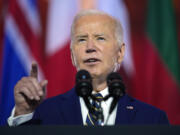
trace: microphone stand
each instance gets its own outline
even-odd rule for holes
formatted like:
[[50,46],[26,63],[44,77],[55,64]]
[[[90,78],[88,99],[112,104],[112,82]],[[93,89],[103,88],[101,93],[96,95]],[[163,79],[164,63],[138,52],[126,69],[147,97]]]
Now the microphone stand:
[[[111,94],[109,94],[103,98],[104,101],[108,100],[111,96],[112,98]],[[109,121],[110,114],[109,112],[106,120],[104,123],[104,125],[107,125],[108,119]],[[111,102],[111,104],[112,104],[112,103]]]

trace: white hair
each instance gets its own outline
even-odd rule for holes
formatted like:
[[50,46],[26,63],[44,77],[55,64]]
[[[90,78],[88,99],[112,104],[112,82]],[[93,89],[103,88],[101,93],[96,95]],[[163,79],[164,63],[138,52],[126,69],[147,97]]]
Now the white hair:
[[78,20],[82,17],[84,16],[95,15],[104,15],[108,16],[114,20],[115,24],[115,34],[114,32],[118,45],[119,45],[121,46],[123,42],[123,29],[121,23],[115,18],[111,16],[104,12],[98,10],[92,9],[88,9],[90,10],[83,10],[76,15],[73,21],[71,28],[71,46],[69,47],[72,47],[73,37],[75,25]]

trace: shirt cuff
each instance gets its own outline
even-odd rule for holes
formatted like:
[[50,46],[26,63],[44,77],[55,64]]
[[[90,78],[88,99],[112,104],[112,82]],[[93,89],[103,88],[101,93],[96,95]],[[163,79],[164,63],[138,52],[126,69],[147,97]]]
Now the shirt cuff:
[[11,126],[17,126],[28,121],[32,119],[34,112],[27,114],[21,115],[14,117],[15,111],[15,106],[12,111],[11,116],[9,117],[7,121],[8,121],[8,125]]

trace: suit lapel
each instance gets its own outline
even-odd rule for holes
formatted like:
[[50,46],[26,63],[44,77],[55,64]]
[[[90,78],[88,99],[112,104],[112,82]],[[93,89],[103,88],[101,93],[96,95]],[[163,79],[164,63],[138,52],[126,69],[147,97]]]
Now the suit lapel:
[[[81,111],[79,98],[76,94],[74,87],[69,94],[65,96],[63,102],[62,106],[63,110],[60,111],[62,116],[64,119],[65,124],[74,125],[83,125],[83,123]],[[136,111],[136,106],[134,104],[134,99],[131,98],[127,95],[123,95],[125,96],[121,97],[118,103],[117,113],[116,116],[115,125],[124,124],[132,124],[133,121],[136,115],[137,109]]]
[[79,98],[76,94],[74,87],[71,91],[70,95],[67,95],[64,99],[63,104],[63,108],[62,112],[65,123],[65,124],[78,125],[83,125],[82,117],[81,113],[80,104]]
[[132,124],[133,120],[134,119],[136,115],[136,110],[137,112],[136,108],[133,103],[133,99],[132,99],[126,95],[125,95],[122,97],[121,98],[118,103],[118,105],[116,117],[115,125],[122,124]]

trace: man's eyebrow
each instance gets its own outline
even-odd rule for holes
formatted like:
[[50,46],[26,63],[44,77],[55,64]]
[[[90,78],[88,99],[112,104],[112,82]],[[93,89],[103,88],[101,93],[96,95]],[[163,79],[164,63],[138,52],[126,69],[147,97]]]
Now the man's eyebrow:
[[104,34],[94,34],[95,37],[104,36],[106,35]]
[[78,35],[74,37],[78,38],[87,38],[89,36],[87,35]]

